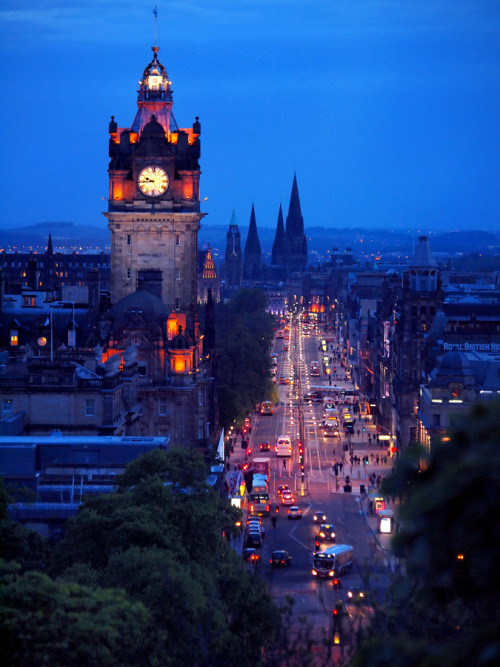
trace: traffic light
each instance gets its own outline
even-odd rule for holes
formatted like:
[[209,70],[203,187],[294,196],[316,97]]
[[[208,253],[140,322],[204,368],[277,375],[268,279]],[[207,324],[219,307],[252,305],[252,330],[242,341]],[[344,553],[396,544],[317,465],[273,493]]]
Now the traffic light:
[[298,444],[299,455],[302,456],[304,452],[304,448],[302,443],[300,441]]
[[340,590],[342,587],[342,581],[339,579],[335,578],[334,580],[333,578],[333,586],[334,590]]
[[338,600],[335,605],[334,609],[332,611],[334,626],[335,629],[340,629],[342,612],[343,610],[343,604],[341,600]]

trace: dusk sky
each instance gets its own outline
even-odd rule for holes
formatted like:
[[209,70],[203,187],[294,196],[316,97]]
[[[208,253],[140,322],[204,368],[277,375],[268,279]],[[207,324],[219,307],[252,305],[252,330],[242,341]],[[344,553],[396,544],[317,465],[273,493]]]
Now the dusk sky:
[[197,115],[202,125],[201,186],[205,225],[228,225],[234,208],[240,225],[247,227],[254,202],[258,227],[275,227],[280,203],[286,216],[294,172],[297,176],[305,225],[423,230],[481,229],[500,231],[500,1],[492,0],[156,0],[3,0],[0,7],[1,123],[1,227],[17,227],[45,221],[65,221],[106,228],[105,211],[108,188],[108,122],[113,113],[119,126],[130,126],[136,113],[137,83],[151,57],[154,40],[154,5],[158,7],[159,58],[173,83],[174,115],[179,127],[189,127]]

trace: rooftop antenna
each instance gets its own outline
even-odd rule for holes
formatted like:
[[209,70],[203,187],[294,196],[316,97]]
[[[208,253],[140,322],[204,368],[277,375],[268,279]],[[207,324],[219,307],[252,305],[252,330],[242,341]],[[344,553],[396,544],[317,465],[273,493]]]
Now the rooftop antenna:
[[157,46],[157,23],[158,15],[157,6],[155,6],[153,12],[155,18],[154,23],[155,23],[154,32],[154,46]]

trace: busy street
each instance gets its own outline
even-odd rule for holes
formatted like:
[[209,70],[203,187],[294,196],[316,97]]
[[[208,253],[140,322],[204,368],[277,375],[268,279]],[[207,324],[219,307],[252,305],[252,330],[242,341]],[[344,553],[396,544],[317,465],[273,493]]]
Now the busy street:
[[[238,547],[255,573],[267,580],[275,600],[282,606],[288,600],[293,600],[292,624],[302,625],[305,618],[313,634],[346,643],[348,632],[371,613],[373,600],[381,600],[390,573],[400,566],[389,552],[389,541],[394,525],[390,501],[379,496],[378,489],[382,480],[391,470],[393,464],[387,444],[372,421],[368,404],[360,397],[347,367],[345,351],[335,332],[295,315],[283,320],[274,340],[272,355],[279,400],[271,408],[259,406],[239,431],[231,434],[227,476],[253,471],[264,464],[269,482],[269,504],[260,512],[247,498],[243,508],[245,519]],[[352,567],[333,580],[312,575],[314,555],[333,545],[349,545],[353,554]],[[342,623],[343,639],[338,636],[333,613],[340,603],[351,623]],[[281,455],[276,443],[289,437],[292,455]],[[381,520],[385,517],[389,519],[388,533],[380,532]],[[255,548],[252,542],[253,525],[261,535]],[[273,557],[276,551],[283,552],[288,560],[276,562]],[[362,604],[353,602],[353,591],[362,591]],[[321,535],[324,525],[333,531],[323,539]],[[327,420],[335,423],[332,436],[328,429]],[[259,514],[259,519],[248,518]]]

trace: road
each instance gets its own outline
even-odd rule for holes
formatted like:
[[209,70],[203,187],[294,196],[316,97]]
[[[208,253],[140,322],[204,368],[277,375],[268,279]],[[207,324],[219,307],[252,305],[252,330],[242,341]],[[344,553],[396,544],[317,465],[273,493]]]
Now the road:
[[[369,589],[378,597],[387,584],[389,572],[387,562],[361,509],[358,494],[343,493],[343,479],[336,481],[332,469],[332,462],[342,460],[344,443],[348,442],[347,437],[324,438],[318,427],[322,419],[323,405],[319,403],[303,404],[302,397],[313,386],[328,385],[325,378],[309,377],[310,362],[324,358],[320,346],[322,334],[319,330],[306,334],[296,319],[290,324],[290,341],[276,339],[273,351],[279,354],[277,379],[287,377],[294,381],[290,384],[279,384],[280,403],[272,416],[259,416],[254,418],[251,440],[254,455],[270,456],[271,464],[271,490],[272,508],[278,503],[277,486],[288,483],[304,516],[299,520],[287,520],[285,508],[281,506],[276,528],[272,528],[270,519],[265,519],[266,535],[261,552],[262,563],[258,576],[264,576],[278,605],[293,600],[293,624],[301,624],[306,620],[318,635],[332,636],[332,612],[337,599],[344,599],[346,590],[353,585]],[[316,509],[322,509],[336,529],[338,543],[350,544],[355,548],[355,568],[342,578],[342,591],[333,590],[332,581],[314,578],[310,572],[316,531],[311,517]],[[259,443],[265,440],[274,443],[280,434],[290,435],[293,445],[292,459],[277,458],[273,452],[259,454]],[[269,558],[272,551],[279,548],[288,550],[292,556],[292,566],[285,569],[270,568]],[[305,478],[302,486],[297,446],[300,436],[299,409],[302,409],[305,462]],[[353,387],[342,372],[334,381],[345,387]],[[350,609],[351,618],[358,622],[362,611]],[[367,446],[359,436],[354,452]],[[337,343],[328,350],[342,352],[342,346]],[[347,460],[344,473],[353,473]],[[361,468],[359,474],[366,473],[366,468]]]

